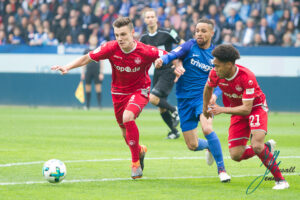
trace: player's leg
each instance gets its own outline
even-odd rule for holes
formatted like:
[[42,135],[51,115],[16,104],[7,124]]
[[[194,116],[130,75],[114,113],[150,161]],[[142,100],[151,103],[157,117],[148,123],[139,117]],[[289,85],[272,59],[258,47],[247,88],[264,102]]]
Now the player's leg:
[[247,145],[250,135],[250,130],[247,117],[234,115],[235,116],[231,116],[231,124],[230,124],[228,140],[229,146],[229,152],[232,160],[239,162],[250,158],[256,155],[251,145]]
[[92,75],[89,69],[87,69],[85,76],[85,85],[86,101],[86,108],[88,109],[90,108],[91,94],[91,89]]
[[204,149],[208,149],[208,144],[206,140],[198,137],[198,132],[197,128],[199,121],[199,119],[196,115],[196,113],[193,99],[191,98],[185,99],[181,98],[177,99],[178,104],[178,108],[180,119],[180,125],[186,144],[188,148],[189,149],[193,151],[200,151]]
[[262,161],[266,168],[268,168],[274,177],[275,179],[275,185],[272,189],[285,189],[289,187],[289,185],[285,180],[281,173],[277,163],[276,160],[277,157],[273,155],[269,148],[265,143],[264,145],[265,136],[267,132],[267,113],[262,107],[258,107],[253,110],[249,116],[249,127],[250,125],[252,135],[251,142],[253,149],[256,154],[260,159]]
[[[209,148],[209,150],[213,156],[217,165],[218,171],[218,173],[224,172],[226,171],[225,168],[222,151],[221,145],[219,139],[217,135],[213,130],[213,125],[212,127],[213,121],[213,119],[211,118],[207,119],[202,113],[200,116],[200,121],[203,133],[205,136],[207,140]],[[210,163],[209,161],[208,164]]]
[[95,87],[97,98],[97,102],[99,107],[101,107],[101,100],[102,88],[102,84],[100,83],[96,83],[95,81]]
[[[145,146],[139,145],[139,131],[137,126],[135,122],[136,117],[137,118],[144,107],[148,102],[149,101],[148,97],[143,96],[140,92],[139,92],[132,94],[124,111],[123,116],[123,123],[126,130],[126,140],[131,152],[132,158],[132,178],[141,178],[143,174],[142,172],[144,163],[144,157],[147,150]],[[139,156],[141,155],[142,157]]]

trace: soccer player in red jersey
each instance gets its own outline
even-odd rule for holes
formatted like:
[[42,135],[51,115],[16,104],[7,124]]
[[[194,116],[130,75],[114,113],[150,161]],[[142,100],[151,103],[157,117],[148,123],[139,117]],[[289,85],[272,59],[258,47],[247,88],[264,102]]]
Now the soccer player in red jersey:
[[[248,69],[242,66],[235,64],[235,61],[240,58],[239,52],[232,45],[220,45],[213,50],[212,54],[215,58],[213,62],[215,67],[211,71],[204,90],[204,96],[203,113],[208,118],[222,113],[231,114],[231,123],[229,129],[229,136],[228,138],[230,155],[233,160],[238,161],[245,160],[257,155],[263,163],[271,172],[275,179],[275,185],[272,189],[285,189],[289,187],[288,183],[284,178],[281,173],[276,162],[276,158],[274,158],[273,153],[275,145],[275,141],[271,140],[264,144],[265,135],[267,134],[267,123],[268,117],[267,113],[268,109],[265,95],[260,88],[257,82],[255,75]],[[212,95],[213,88],[217,87],[218,85],[223,92],[223,101],[224,107],[216,105],[209,105],[209,101]],[[246,145],[249,138],[251,142],[251,145]]]
[[77,67],[84,66],[93,61],[99,62],[99,60],[108,59],[110,60],[112,71],[112,79],[111,90],[115,116],[120,127],[124,138],[131,151],[132,159],[132,172],[131,177],[134,179],[141,178],[143,174],[142,172],[144,165],[144,158],[147,150],[145,146],[139,144],[139,132],[135,122],[135,120],[149,101],[149,94],[151,82],[148,71],[154,61],[162,55],[168,53],[155,47],[133,40],[134,29],[131,20],[127,17],[121,17],[114,21],[113,26],[116,40],[108,42],[94,50],[70,63],[64,66],[53,66],[51,70],[59,70],[62,74],[66,74],[70,70]]

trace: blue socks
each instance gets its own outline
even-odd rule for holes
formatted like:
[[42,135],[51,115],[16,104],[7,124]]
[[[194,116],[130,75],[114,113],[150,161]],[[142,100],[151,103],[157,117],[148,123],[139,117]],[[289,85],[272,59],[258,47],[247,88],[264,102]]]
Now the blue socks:
[[225,171],[225,168],[223,158],[221,146],[219,139],[215,132],[214,131],[209,134],[205,136],[207,140],[210,152],[211,152],[216,162],[218,168],[218,172],[223,171]]
[[208,149],[209,147],[207,140],[202,139],[198,138],[198,145],[197,149],[194,150],[196,151],[200,151],[204,149]]

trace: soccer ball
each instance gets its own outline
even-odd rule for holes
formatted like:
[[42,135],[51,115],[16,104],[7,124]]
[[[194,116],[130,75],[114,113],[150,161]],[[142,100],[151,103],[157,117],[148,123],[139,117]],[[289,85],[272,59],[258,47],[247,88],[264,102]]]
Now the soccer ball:
[[44,164],[42,172],[44,177],[48,182],[53,183],[58,183],[62,181],[65,178],[66,174],[67,173],[65,164],[61,161],[56,159],[52,159],[50,160],[49,160]]

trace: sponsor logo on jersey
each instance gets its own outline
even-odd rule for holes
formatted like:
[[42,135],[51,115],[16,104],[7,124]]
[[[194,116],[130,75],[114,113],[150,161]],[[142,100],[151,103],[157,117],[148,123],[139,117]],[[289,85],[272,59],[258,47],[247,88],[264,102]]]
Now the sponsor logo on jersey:
[[241,86],[240,85],[236,85],[235,88],[238,92],[241,92],[243,90]]
[[172,51],[176,52],[179,52],[182,48],[183,47],[179,46]]
[[225,95],[230,98],[240,98],[241,99],[243,95],[242,94],[240,95],[234,94],[236,93],[231,94],[224,92],[224,96]]
[[112,57],[119,59],[124,59],[122,57],[115,55]]
[[246,94],[249,95],[254,94],[254,88],[249,88],[251,89],[246,89]]
[[194,57],[199,57],[201,55],[193,54],[191,55]]
[[114,65],[117,70],[121,72],[125,72],[123,71],[131,73],[129,72],[135,72],[140,71],[140,67],[136,67],[131,69],[131,68],[127,66],[128,67],[123,67],[115,65]]
[[140,64],[141,62],[141,58],[140,57],[136,57],[134,60],[134,61],[136,64]]
[[194,60],[192,57],[191,62],[191,64],[203,70],[204,71],[209,71],[214,68],[212,67],[214,66],[210,66],[203,63],[198,62],[200,61]]

